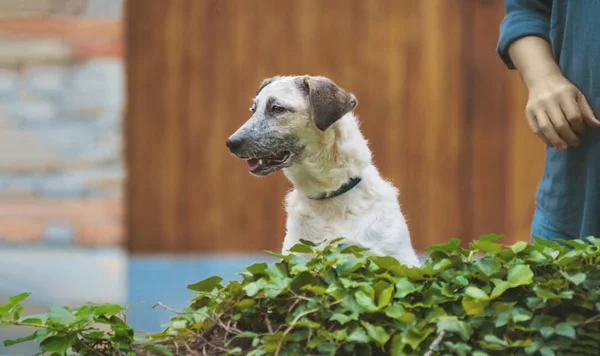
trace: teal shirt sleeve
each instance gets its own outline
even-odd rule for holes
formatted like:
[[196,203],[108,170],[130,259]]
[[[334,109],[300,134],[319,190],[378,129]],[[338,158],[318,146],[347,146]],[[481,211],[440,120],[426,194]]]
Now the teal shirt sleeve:
[[505,0],[505,4],[506,14],[500,26],[500,34],[497,46],[497,53],[505,64],[510,69],[515,69],[514,65],[508,54],[508,48],[516,40],[526,36],[538,36],[550,42],[550,27],[552,0]]

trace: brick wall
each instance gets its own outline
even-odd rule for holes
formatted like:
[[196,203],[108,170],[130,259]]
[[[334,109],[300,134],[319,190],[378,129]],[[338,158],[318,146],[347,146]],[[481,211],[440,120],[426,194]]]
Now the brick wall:
[[0,26],[0,241],[21,242],[50,241],[90,245],[113,245],[122,243],[124,231],[124,204],[123,193],[125,174],[123,150],[122,120],[124,109],[124,77],[121,22],[116,20],[72,19],[33,19],[1,21]]

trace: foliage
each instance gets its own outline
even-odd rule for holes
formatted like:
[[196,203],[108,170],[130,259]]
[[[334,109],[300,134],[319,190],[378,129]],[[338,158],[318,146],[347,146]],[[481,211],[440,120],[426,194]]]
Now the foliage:
[[[241,279],[224,284],[222,277],[211,277],[187,286],[198,293],[184,311],[177,312],[162,332],[146,335],[144,339],[134,341],[133,332],[118,315],[123,309],[113,305],[95,306],[87,305],[73,311],[55,307],[43,316],[19,317],[22,308],[19,304],[27,295],[14,296],[7,305],[0,305],[0,323],[39,326],[39,330],[24,340],[4,341],[8,344],[37,338],[43,340],[40,349],[53,355],[65,355],[68,347],[83,355],[218,355],[302,355],[306,354],[337,355],[597,355],[600,341],[600,238],[566,242],[562,245],[541,239],[532,244],[520,242],[506,248],[497,242],[499,235],[488,235],[472,242],[467,249],[461,247],[458,239],[429,247],[430,256],[420,268],[410,268],[389,257],[367,256],[356,246],[336,245],[337,239],[322,247],[306,241],[294,247],[291,255],[272,254],[280,260],[270,265],[263,262],[248,266]],[[107,324],[111,330],[101,332],[93,323]]]
[[35,331],[29,336],[14,340],[5,340],[3,345],[8,346],[28,341],[40,340],[40,352],[49,355],[66,355],[68,350],[78,355],[121,355],[134,356],[136,353],[131,352],[134,333],[124,320],[123,307],[113,304],[87,304],[75,309],[71,309],[59,306],[53,306],[44,314],[20,316],[24,309],[21,303],[32,293],[23,293],[10,297],[7,304],[0,304],[0,326],[14,325],[34,327]]

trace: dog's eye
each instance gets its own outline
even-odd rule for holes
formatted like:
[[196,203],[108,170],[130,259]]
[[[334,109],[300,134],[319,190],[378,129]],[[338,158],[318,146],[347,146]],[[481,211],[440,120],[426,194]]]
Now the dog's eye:
[[249,110],[253,113],[255,113],[256,109],[255,105],[254,107],[253,105]]
[[285,108],[280,106],[274,105],[272,108],[272,112],[276,114],[283,113],[281,112],[285,111]]

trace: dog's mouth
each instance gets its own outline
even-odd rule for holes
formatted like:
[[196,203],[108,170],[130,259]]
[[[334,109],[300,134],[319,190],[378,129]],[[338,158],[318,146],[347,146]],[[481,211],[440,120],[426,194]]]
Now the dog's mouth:
[[289,162],[292,155],[290,151],[284,151],[274,155],[266,156],[258,158],[246,158],[248,169],[250,173],[257,174],[266,173],[270,173],[282,168]]

